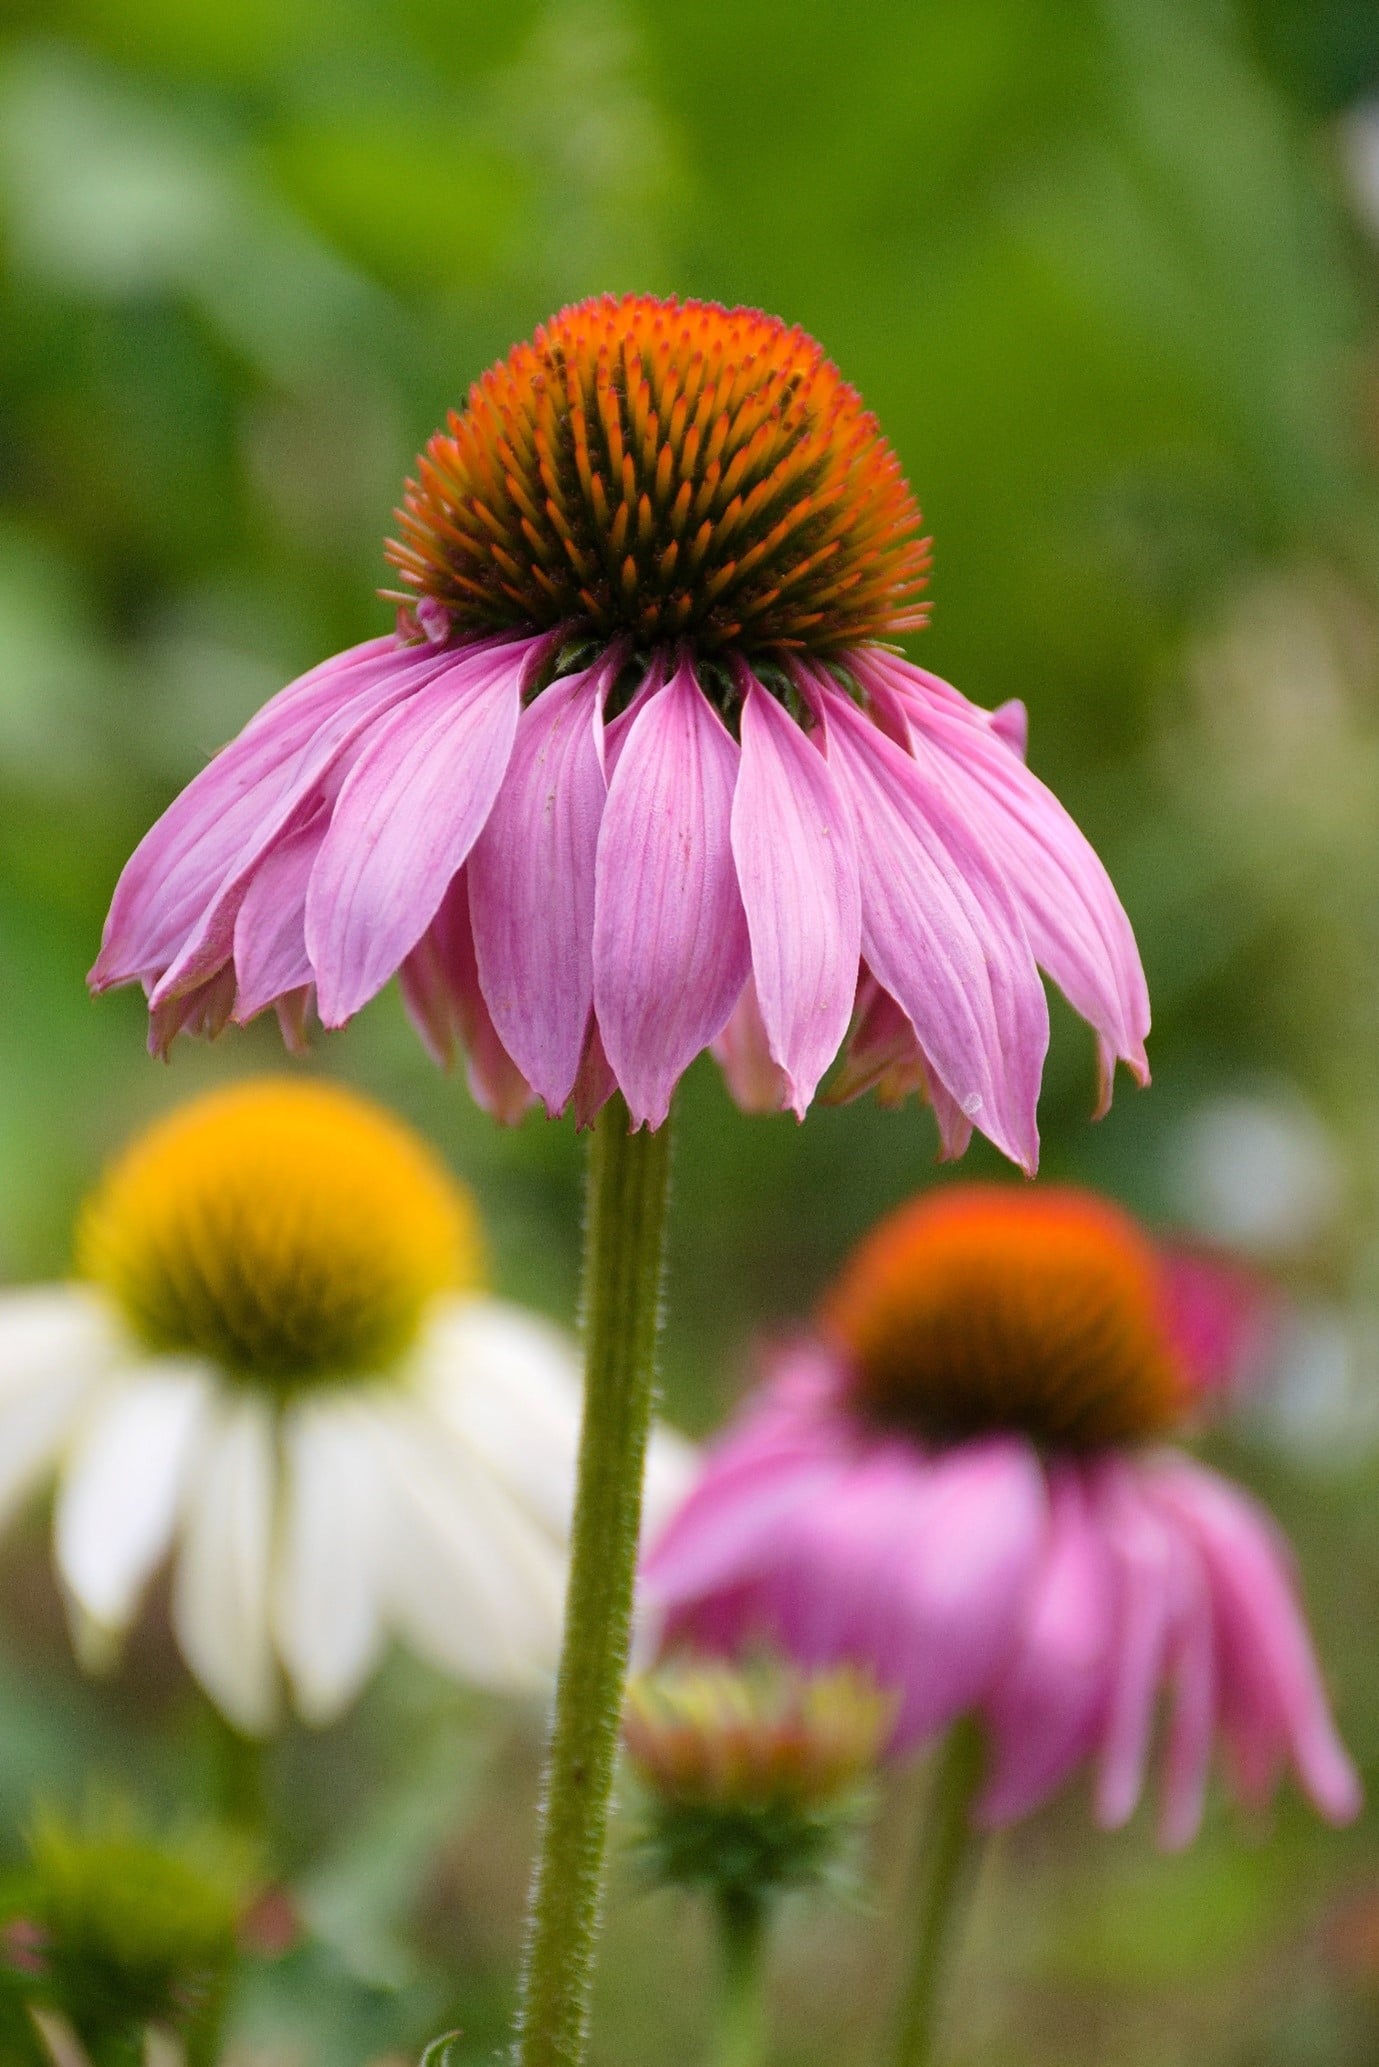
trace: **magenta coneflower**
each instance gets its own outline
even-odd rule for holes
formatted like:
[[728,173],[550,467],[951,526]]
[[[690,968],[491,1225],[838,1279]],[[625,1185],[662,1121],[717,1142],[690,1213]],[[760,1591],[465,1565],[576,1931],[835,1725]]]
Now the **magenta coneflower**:
[[396,973],[421,1036],[441,1060],[463,1046],[480,1102],[509,1119],[532,1099],[588,1117],[619,1087],[637,1124],[659,1125],[687,1064],[714,1042],[740,1099],[804,1112],[841,1045],[850,1042],[837,1093],[918,1091],[932,1100],[947,1151],[960,1152],[974,1124],[1026,1168],[1037,1160],[1035,1107],[1048,1031],[1040,964],[1097,1032],[1105,1098],[1117,1058],[1144,1079],[1147,993],[1129,925],[1099,860],[1052,794],[1023,766],[1021,713],[983,711],[883,643],[920,626],[927,554],[917,506],[875,421],[806,334],[752,311],[645,297],[603,298],[564,311],[484,377],[419,459],[389,552],[402,582],[398,631],[330,659],[280,693],[179,797],[135,852],[116,892],[93,985],[145,984],[153,1048],[276,1008],[290,1044],[301,1040],[313,1005],[325,1026],[341,1026]]
[[766,1644],[809,1666],[856,1663],[899,1694],[896,1748],[918,1744],[967,1713],[980,1718],[987,1749],[976,1819],[998,1825],[1026,1815],[1086,1762],[1094,1765],[1097,1815],[1109,1827],[1128,1820],[1142,1792],[1160,1696],[1167,1692],[1160,1838],[1172,1847],[1195,1835],[1216,1739],[1223,1744],[1237,1794],[1261,1802],[1289,1763],[1321,1813],[1340,1823],[1358,1811],[1357,1777],[1335,1732],[1296,1594],[1288,1550],[1270,1520],[1244,1492],[1166,1442],[1193,1405],[1194,1386],[1162,1258],[1125,1214],[1091,1193],[949,1188],[905,1206],[863,1241],[826,1304],[818,1337],[789,1349],[651,1553],[645,1576],[671,1642],[730,1652]]

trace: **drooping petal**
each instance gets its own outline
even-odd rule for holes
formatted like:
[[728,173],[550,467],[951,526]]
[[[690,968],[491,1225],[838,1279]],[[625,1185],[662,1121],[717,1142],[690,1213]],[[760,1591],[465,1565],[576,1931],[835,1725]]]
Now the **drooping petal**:
[[1103,1828],[1121,1828],[1133,1816],[1143,1789],[1159,1686],[1167,1662],[1173,1606],[1174,1548],[1172,1537],[1151,1505],[1141,1495],[1134,1471],[1118,1461],[1106,1463],[1092,1489],[1092,1498],[1119,1574],[1118,1605],[1113,1633],[1110,1684],[1096,1786],[1096,1814]]
[[592,669],[551,683],[522,713],[505,781],[469,864],[471,918],[480,980],[491,1017],[505,1048],[552,1114],[562,1111],[569,1100],[583,1053],[593,1001],[593,941],[596,850],[606,794],[602,749],[602,702],[622,660],[617,649]]
[[590,1026],[583,1055],[573,1091],[573,1107],[577,1128],[582,1131],[591,1127],[600,1112],[619,1087],[606,1057],[596,1020]]
[[867,972],[859,989],[857,1020],[841,1067],[828,1092],[828,1103],[845,1103],[873,1091],[882,1106],[897,1107],[913,1094],[927,1102],[933,1111],[940,1137],[940,1161],[961,1159],[969,1145],[974,1125],[947,1091],[919,1043],[911,1023],[894,999]]
[[[499,1482],[548,1529],[553,1541],[563,1542],[568,1534],[583,1405],[582,1367],[576,1345],[561,1329],[502,1300],[473,1296],[442,1301],[435,1309],[419,1353],[419,1379],[432,1410]],[[653,1530],[688,1489],[694,1458],[693,1447],[662,1423],[653,1424],[646,1452],[643,1508],[645,1527]]]
[[827,726],[829,758],[855,817],[859,853],[867,856],[861,882],[863,955],[876,978],[905,1011],[939,1081],[967,1117],[1013,1160],[1032,1173],[1038,1159],[1036,1104],[1048,1038],[1047,1005],[1024,928],[1007,886],[942,784],[877,729],[827,678],[813,678]]
[[0,1519],[7,1518],[57,1456],[76,1419],[100,1384],[117,1368],[126,1350],[106,1303],[82,1286],[54,1286],[7,1292],[0,1296]]
[[416,680],[419,656],[387,636],[332,657],[278,693],[184,789],[136,848],[117,885],[91,981],[97,990],[135,979],[156,980],[180,951],[243,849],[279,820],[280,805],[319,729],[335,720],[342,709],[370,696],[383,708],[395,683]]
[[195,865],[202,869],[223,852],[227,832],[233,828],[237,841],[167,965],[150,991],[155,1009],[203,983],[224,965],[230,952],[239,905],[261,862],[283,836],[312,815],[375,724],[434,676],[438,664],[432,653],[420,658],[400,648],[383,667],[361,670],[360,685],[352,697],[323,712],[302,747],[263,775],[251,796],[227,802],[219,828],[205,827]]
[[168,1550],[183,1497],[189,1462],[204,1420],[209,1392],[208,1374],[200,1367],[162,1358],[133,1373],[99,1407],[83,1429],[64,1470],[55,1516],[55,1557],[62,1577],[83,1611],[105,1630],[121,1632],[132,1619],[145,1584]]
[[421,938],[485,824],[509,763],[524,686],[551,643],[543,637],[458,655],[449,666],[374,726],[337,799],[307,893],[306,934],[323,1025],[340,1026],[384,985]]
[[1201,1825],[1211,1764],[1218,1705],[1217,1650],[1210,1588],[1199,1552],[1188,1534],[1180,1530],[1175,1540],[1175,1604],[1170,1680],[1171,1693],[1163,1776],[1158,1842],[1164,1850],[1180,1850],[1193,1841]]
[[[878,1456],[876,1473],[859,1469],[849,1484],[849,1513],[837,1509],[836,1565],[826,1550],[819,1574],[820,1588],[837,1588],[838,1629],[827,1649],[840,1663],[856,1658],[901,1696],[894,1737],[897,1749],[919,1744],[964,1713],[983,1695],[1011,1652],[1049,1518],[1043,1474],[1032,1450],[1020,1440],[997,1437],[962,1446],[931,1460],[918,1484],[909,1458],[901,1471]],[[869,1632],[861,1650],[851,1650],[853,1624]]]
[[[677,1636],[694,1642],[702,1615],[721,1595],[731,1595],[750,1620],[755,1612],[751,1589],[776,1566],[781,1524],[821,1501],[838,1485],[846,1467],[844,1458],[831,1452],[827,1442],[787,1433],[772,1415],[756,1413],[709,1452],[700,1475],[659,1535],[648,1530],[649,1549],[642,1568],[646,1590]],[[749,1640],[753,1631],[744,1626],[734,1631],[737,1641]]]
[[990,1828],[1020,1819],[1054,1792],[1090,1752],[1102,1725],[1111,1686],[1115,1575],[1108,1549],[1092,1512],[1078,1467],[1063,1466],[1050,1472],[1051,1513],[1047,1551],[1025,1614],[1021,1636],[1008,1665],[983,1705],[990,1752],[990,1768],[977,1804],[976,1820]]
[[991,711],[991,728],[1022,761],[1027,758],[1028,742],[1028,710],[1023,701],[1017,698],[1008,700]]
[[[975,722],[973,712],[931,692],[935,680],[892,655],[868,660],[866,678],[905,688],[909,731],[917,756],[931,756],[1002,869],[1018,902],[1035,956],[1079,1013],[1143,1083],[1149,1080],[1144,1043],[1151,1024],[1148,991],[1131,927],[1101,860],[1060,802],[1013,751],[995,715],[985,724]],[[1109,1085],[1103,1086],[1102,1104],[1109,1102]]]
[[183,1032],[197,1038],[216,1039],[229,1022],[236,998],[236,980],[233,964],[227,960],[212,975],[188,989],[174,993],[157,1003],[150,1003],[148,1049],[154,1059],[165,1060],[176,1037]]
[[173,1584],[172,1619],[178,1642],[194,1675],[231,1722],[248,1735],[267,1734],[277,1717],[277,1693],[269,1623],[270,1558],[274,1525],[274,1445],[270,1408],[256,1397],[223,1402],[213,1413],[193,1461]]
[[314,983],[314,974],[305,943],[305,903],[310,876],[327,830],[329,819],[323,810],[308,824],[277,843],[259,865],[245,893],[235,922],[233,955],[236,983],[234,1019],[244,1025],[269,1005]]
[[449,886],[430,926],[400,967],[400,986],[409,1017],[433,1059],[444,1069],[452,1066],[457,1040],[465,1055],[469,1088],[477,1104],[500,1124],[517,1124],[532,1102],[533,1093],[501,1042],[494,1027],[479,982],[469,915],[467,871],[461,871]]
[[89,1383],[108,1374],[126,1358],[129,1347],[107,1299],[87,1285],[60,1283],[0,1290],[0,1408],[34,1388],[44,1388],[65,1373],[80,1374]]
[[274,1000],[274,1008],[284,1046],[288,1053],[300,1058],[310,1052],[310,1029],[314,1008],[315,992],[314,983],[290,991]]
[[637,1125],[663,1123],[679,1076],[724,1026],[749,972],[749,943],[730,842],[730,817],[740,751],[702,691],[687,660],[638,714],[613,773],[599,837],[595,907],[595,1006],[605,1051]]
[[723,1073],[731,1096],[742,1111],[758,1114],[784,1111],[790,1103],[790,1086],[785,1073],[773,1059],[753,980],[749,978],[724,1028],[711,1043],[711,1052]]
[[419,1376],[431,1408],[477,1458],[545,1525],[554,1540],[563,1540],[568,1530],[583,1400],[582,1371],[576,1345],[554,1325],[505,1302],[479,1297],[449,1299],[435,1308],[419,1353]]
[[417,1651],[445,1670],[484,1685],[517,1691],[539,1685],[554,1668],[559,1641],[564,1573],[562,1556],[544,1528],[522,1510],[425,1408],[409,1401],[379,1401],[370,1407],[373,1445],[387,1476],[388,1514],[383,1568],[388,1619]]
[[1356,1770],[1339,1738],[1292,1581],[1290,1555],[1269,1517],[1240,1490],[1203,1466],[1182,1459],[1165,1463],[1154,1479],[1156,1491],[1178,1514],[1196,1539],[1207,1571],[1216,1610],[1224,1722],[1235,1721],[1237,1757],[1244,1752],[1248,1783],[1251,1754],[1247,1731],[1258,1732],[1257,1780],[1268,1776],[1270,1731],[1280,1729],[1301,1783],[1321,1814],[1341,1825],[1359,1813],[1362,1797]]
[[852,821],[823,755],[775,698],[744,670],[742,677],[741,762],[732,803],[731,839],[750,940],[755,989],[771,1055],[787,1076],[793,1110],[802,1118],[822,1074],[838,1051],[851,1016],[856,986],[861,924],[857,852]]
[[740,1649],[766,1642],[806,1667],[851,1663],[865,1668],[898,1697],[895,1745],[910,1747],[955,1718],[982,1695],[1010,1652],[1021,1617],[1027,1572],[1036,1564],[1047,1519],[1042,1473],[1032,1450],[1017,1440],[995,1439],[929,1458],[896,1443],[853,1459],[847,1433],[765,1414],[710,1458],[702,1480],[646,1561],[647,1599],[666,1616],[668,1638]]
[[297,1708],[306,1721],[320,1726],[336,1718],[359,1690],[380,1655],[384,1635],[379,1596],[382,1574],[380,1476],[369,1447],[370,1431],[347,1402],[305,1400],[284,1416],[280,1433],[283,1468],[283,1497],[271,1598],[272,1627]]

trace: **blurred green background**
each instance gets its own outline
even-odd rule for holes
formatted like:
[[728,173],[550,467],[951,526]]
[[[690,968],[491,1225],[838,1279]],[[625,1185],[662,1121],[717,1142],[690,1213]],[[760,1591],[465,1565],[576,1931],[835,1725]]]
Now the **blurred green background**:
[[[282,1066],[262,1028],[152,1065],[137,997],[88,1002],[83,982],[119,863],[169,796],[272,690],[329,651],[387,628],[380,544],[413,452],[481,369],[564,300],[625,287],[754,303],[805,325],[862,390],[898,449],[935,535],[934,623],[912,649],[979,701],[1028,700],[1032,757],[1102,850],[1138,929],[1155,1005],[1154,1084],[1091,1129],[1091,1039],[1060,1010],[1042,1107],[1046,1172],[1102,1183],[1152,1218],[1231,1243],[1283,1277],[1295,1302],[1275,1371],[1217,1448],[1272,1498],[1295,1536],[1344,1726],[1362,1761],[1379,1758],[1379,1358],[1379,13],[1365,0],[555,0],[8,1],[0,92],[0,1278],[61,1274],[74,1204],[109,1150],[155,1109],[231,1072]],[[1156,1861],[1145,1828],[1107,1841],[1073,1800],[1006,1844],[989,1877],[960,1996],[968,2062],[1363,2062],[1379,2057],[1379,1829],[1333,1838],[1289,1803],[1266,1834],[1220,1816],[1189,1859]],[[538,1729],[395,1671],[342,1731],[282,1746],[273,1782],[318,1935],[256,1980],[243,2008],[249,2058],[312,2067],[408,2056],[444,2020],[466,2027],[456,2060],[486,2059],[503,2032],[525,1870]],[[742,1386],[755,1333],[806,1308],[852,1236],[934,1171],[927,1114],[816,1110],[805,1124],[741,1119],[704,1063],[682,1097],[666,1390],[669,1413],[703,1431]],[[115,1771],[170,1805],[213,1757],[154,1633],[109,1688],[84,1688],[69,1664],[37,1537],[10,1554],[0,1608],[0,1851],[35,1787],[72,1795],[84,1767]],[[575,1294],[580,1144],[539,1117],[502,1135],[425,1062],[391,993],[314,1059],[391,1099],[434,1135],[481,1194],[503,1289],[568,1319]],[[677,2063],[701,2048],[701,1922],[618,1878],[596,2057]],[[863,2058],[881,1997],[904,1820],[871,1911],[806,1917],[782,1954],[780,2059],[804,2067]]]

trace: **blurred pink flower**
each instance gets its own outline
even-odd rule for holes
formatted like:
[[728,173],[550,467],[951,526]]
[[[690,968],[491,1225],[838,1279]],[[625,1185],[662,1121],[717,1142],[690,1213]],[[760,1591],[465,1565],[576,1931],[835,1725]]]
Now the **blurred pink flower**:
[[1162,1246],[1168,1322],[1177,1348],[1193,1378],[1194,1389],[1202,1400],[1226,1403],[1250,1389],[1277,1338],[1285,1303],[1277,1287],[1262,1273],[1231,1256],[1206,1247],[1177,1242]]
[[517,1117],[533,1097],[587,1119],[620,1086],[636,1123],[659,1124],[688,1063],[713,1044],[742,1103],[803,1112],[852,1029],[837,1096],[916,1091],[933,1102],[946,1153],[961,1153],[975,1125],[1027,1170],[1037,1162],[1036,1104],[1049,1029],[1041,966],[1097,1031],[1104,1105],[1117,1058],[1144,1081],[1148,996],[1129,922],[1096,855],[1054,797],[1023,765],[1023,711],[986,712],[880,643],[923,623],[920,513],[875,422],[805,334],[753,312],[630,297],[568,309],[486,376],[420,459],[391,552],[405,586],[399,633],[336,656],[284,690],[198,775],[141,843],[117,886],[93,985],[144,984],[154,1050],[276,1007],[289,1045],[301,1042],[313,1005],[327,1027],[342,1025],[396,973],[413,1019],[439,1061],[465,1050],[476,1097],[501,1119]]
[[967,1712],[983,1721],[989,1757],[977,1818],[994,1826],[1026,1816],[1083,1764],[1094,1766],[1096,1815],[1109,1828],[1127,1822],[1142,1796],[1161,1693],[1166,1693],[1160,1839],[1168,1847],[1189,1843],[1199,1826],[1214,1743],[1220,1739],[1237,1795],[1262,1803],[1289,1763],[1322,1815],[1342,1823],[1359,1811],[1359,1785],[1331,1717],[1298,1600],[1288,1548],[1269,1518],[1244,1491],[1160,1440],[1191,1402],[1198,1378],[1178,1349],[1165,1294],[1172,1284],[1152,1246],[1127,1217],[1090,1193],[949,1187],[903,1208],[861,1244],[826,1307],[820,1333],[777,1352],[762,1390],[707,1460],[697,1485],[651,1549],[643,1582],[665,1644],[731,1655],[771,1647],[807,1666],[863,1666],[899,1697],[894,1749],[915,1747]]

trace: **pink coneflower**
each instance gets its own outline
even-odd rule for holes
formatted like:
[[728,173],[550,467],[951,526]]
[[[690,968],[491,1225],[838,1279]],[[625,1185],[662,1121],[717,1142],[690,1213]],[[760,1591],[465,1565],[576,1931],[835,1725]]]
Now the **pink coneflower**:
[[1026,1168],[1037,1160],[1035,1107],[1048,1031],[1040,964],[1097,1032],[1105,1099],[1117,1058],[1144,1079],[1148,1000],[1131,930],[1102,865],[1055,798],[1024,766],[1019,710],[987,713],[883,643],[920,627],[927,552],[917,506],[875,421],[806,334],[756,312],[688,301],[604,297],[564,311],[487,373],[419,459],[389,552],[401,580],[399,630],[330,659],[280,693],[188,787],[143,841],[118,884],[93,985],[145,984],[153,1048],[276,1008],[290,1043],[300,1042],[313,1007],[328,1028],[342,1025],[396,973],[421,1036],[441,1060],[462,1045],[480,1102],[511,1119],[534,1097],[587,1118],[619,1087],[637,1124],[659,1125],[687,1064],[715,1042],[739,1098],[803,1114],[840,1046],[850,1043],[837,1095],[916,1090],[931,1099],[950,1154],[978,1127]]
[[916,1745],[967,1713],[982,1721],[988,1754],[977,1819],[991,1826],[1025,1816],[1085,1762],[1094,1766],[1098,1820],[1115,1827],[1130,1818],[1142,1793],[1160,1696],[1165,1693],[1161,1841],[1181,1846],[1197,1832],[1215,1740],[1223,1744],[1236,1793],[1262,1802],[1289,1763],[1320,1812],[1339,1823],[1358,1811],[1358,1783],[1330,1716],[1294,1586],[1288,1550],[1269,1518],[1243,1491],[1166,1442],[1193,1403],[1194,1373],[1181,1352],[1163,1259],[1123,1212],[1086,1192],[958,1186],[909,1203],[863,1241],[825,1304],[818,1337],[788,1349],[650,1555],[645,1576],[670,1641],[721,1652],[775,1646],[803,1665],[857,1663],[899,1694],[896,1748]]

